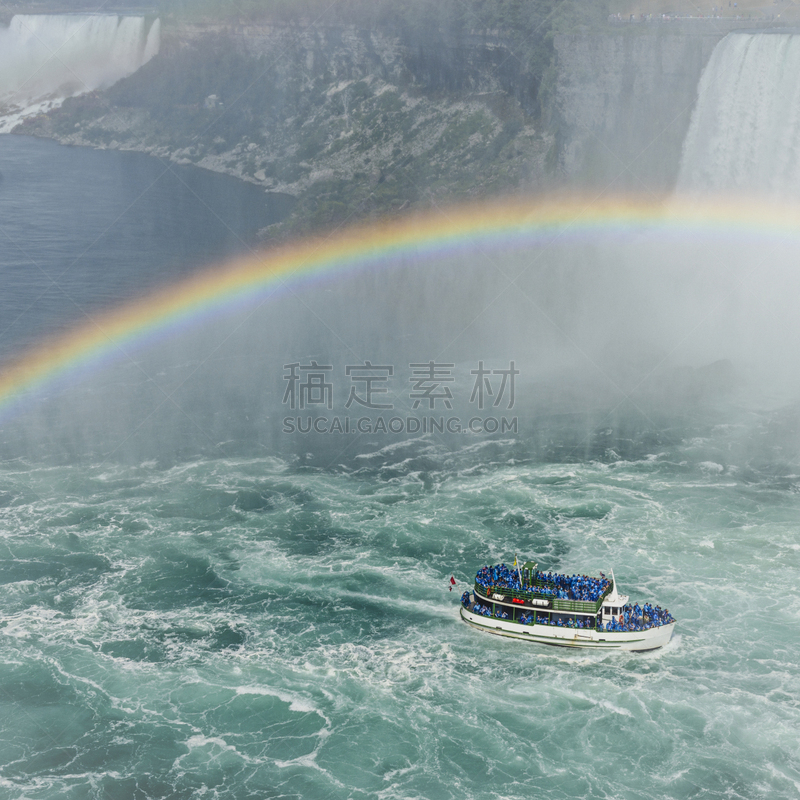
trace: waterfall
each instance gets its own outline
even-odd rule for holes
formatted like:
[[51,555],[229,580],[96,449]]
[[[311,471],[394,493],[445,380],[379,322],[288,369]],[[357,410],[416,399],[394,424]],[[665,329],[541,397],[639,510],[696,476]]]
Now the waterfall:
[[7,132],[21,117],[57,106],[67,97],[105,87],[134,72],[158,52],[160,41],[160,23],[158,19],[149,24],[145,17],[71,14],[67,15],[16,15],[7,29],[0,29],[0,132]]
[[677,185],[678,191],[757,195],[774,198],[800,198],[800,36],[768,33],[738,34],[729,35],[717,45],[699,83],[697,102],[685,141]]

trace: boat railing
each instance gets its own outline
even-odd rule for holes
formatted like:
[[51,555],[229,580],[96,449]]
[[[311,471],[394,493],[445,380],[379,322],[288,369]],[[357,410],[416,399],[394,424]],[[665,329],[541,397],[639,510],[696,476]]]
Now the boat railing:
[[583,601],[553,598],[553,610],[557,611],[568,612],[587,613],[596,614],[599,610],[602,604],[603,600],[593,601]]
[[[475,581],[475,590],[490,599],[494,593],[503,595],[507,599],[513,598],[524,601],[539,600],[548,601],[552,610],[573,613],[579,613],[596,614],[600,609],[606,597],[613,590],[613,581],[596,601],[584,601],[559,598],[538,591],[524,591],[495,586],[485,587]],[[536,585],[542,587],[548,584],[537,580]]]

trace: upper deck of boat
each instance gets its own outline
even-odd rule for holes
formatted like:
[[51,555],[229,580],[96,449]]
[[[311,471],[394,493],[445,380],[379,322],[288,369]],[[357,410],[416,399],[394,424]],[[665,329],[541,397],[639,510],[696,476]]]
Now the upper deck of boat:
[[474,587],[477,594],[491,601],[533,607],[547,607],[556,610],[574,613],[595,614],[599,611],[604,601],[613,591],[614,583],[602,573],[600,578],[584,575],[569,576],[558,573],[540,573],[535,562],[527,562],[515,571],[504,564],[482,567],[477,573]]

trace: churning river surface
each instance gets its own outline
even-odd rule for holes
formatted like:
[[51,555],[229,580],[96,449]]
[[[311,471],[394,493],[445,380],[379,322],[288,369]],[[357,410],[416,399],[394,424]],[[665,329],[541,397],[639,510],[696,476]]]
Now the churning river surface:
[[[499,799],[790,798],[800,796],[800,597],[800,471],[792,441],[798,410],[766,411],[728,399],[690,414],[676,413],[609,446],[559,449],[556,441],[581,442],[585,421],[560,420],[544,437],[522,425],[516,434],[457,442],[425,437],[371,447],[336,461],[275,452],[119,460],[111,458],[42,459],[15,449],[0,464],[0,797],[16,800],[178,798],[352,798]],[[70,327],[83,315],[248,247],[273,218],[249,190],[196,173],[162,184],[164,165],[132,154],[92,153],[6,136],[0,140],[2,356],[7,359],[41,336]],[[624,593],[668,607],[678,621],[673,642],[652,654],[590,653],[520,643],[476,632],[459,621],[458,598],[483,563],[512,562],[515,554],[567,573],[613,570]],[[3,425],[3,447],[15,425]]]

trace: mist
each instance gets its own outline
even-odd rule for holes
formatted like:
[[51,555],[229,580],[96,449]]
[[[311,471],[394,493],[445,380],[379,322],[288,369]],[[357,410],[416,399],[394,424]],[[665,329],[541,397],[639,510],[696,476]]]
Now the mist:
[[[285,401],[287,365],[294,362],[331,365],[333,407],[343,414],[350,384],[344,367],[368,362],[393,366],[396,374],[387,386],[396,415],[412,415],[408,365],[429,362],[452,364],[454,413],[466,419],[479,361],[499,370],[513,361],[517,368],[515,413],[528,436],[565,414],[584,427],[633,417],[650,432],[677,419],[728,404],[762,409],[782,407],[797,399],[800,382],[796,356],[800,335],[793,303],[798,287],[796,238],[751,231],[721,237],[699,230],[638,228],[570,243],[562,231],[535,245],[508,249],[478,245],[453,257],[418,257],[411,252],[391,267],[376,262],[353,275],[330,274],[311,286],[291,286],[264,302],[173,334],[158,344],[119,353],[100,373],[68,382],[4,427],[8,452],[34,450],[73,458],[88,452],[94,457],[150,458],[247,451],[262,454],[297,448],[326,451],[332,437],[282,437],[281,421],[291,413]],[[366,437],[350,454],[372,446],[375,438]],[[316,417],[330,412],[322,407],[303,412]]]
[[[469,141],[486,138],[485,153],[465,156],[468,175],[489,157],[528,166],[514,178],[515,198],[535,197],[533,216],[578,186],[561,227],[532,243],[478,242],[454,255],[420,256],[411,250],[389,266],[377,260],[355,274],[327,275],[315,286],[296,285],[240,315],[196,326],[137,352],[119,352],[101,373],[65,381],[4,427],[9,453],[54,452],[59,458],[163,455],[248,449],[273,453],[288,444],[280,435],[287,364],[315,361],[337,367],[367,363],[392,365],[397,375],[391,392],[402,413],[410,413],[407,371],[413,362],[451,363],[464,410],[478,363],[519,368],[518,412],[531,436],[560,414],[577,415],[581,429],[632,414],[651,430],[715,403],[748,403],[773,408],[793,403],[800,386],[795,356],[800,337],[792,300],[798,288],[791,162],[794,116],[777,113],[787,88],[769,77],[794,37],[731,32],[717,44],[647,76],[648,89],[658,94],[681,78],[659,120],[672,145],[660,149],[636,141],[637,127],[650,136],[646,115],[619,86],[607,105],[619,115],[611,125],[582,102],[593,80],[623,80],[632,66],[586,46],[587,26],[601,23],[569,6],[554,44],[537,39],[521,61],[514,38],[495,44],[472,42],[485,61],[459,55],[472,33],[441,23],[446,48],[437,56],[424,44],[433,34],[416,26],[429,10],[423,4],[384,24],[402,55],[379,54],[385,65],[378,84],[347,52],[348,43],[305,43],[293,55],[312,74],[327,75],[334,116],[344,125],[310,148],[302,143],[312,120],[302,116],[308,85],[292,84],[295,66],[285,61],[264,65],[279,39],[272,28],[259,56],[214,34],[208,41],[226,85],[188,74],[200,53],[167,38],[165,61],[152,60],[157,23],[129,22],[140,61],[123,69],[137,73],[108,91],[117,138],[123,114],[148,112],[151,126],[178,129],[181,113],[208,114],[190,146],[160,157],[167,173],[172,159],[224,170],[248,157],[247,179],[271,190],[301,191],[293,217],[238,245],[269,260],[271,242],[309,235],[309,224],[326,224],[332,241],[361,217],[378,219],[390,212],[412,221],[422,205],[447,227],[462,197],[431,192],[419,171],[410,176],[415,202],[396,203],[405,182],[401,141],[387,129],[361,172],[293,181],[269,165],[269,131],[258,140],[242,122],[255,117],[263,99],[270,120],[298,114],[300,148],[310,163],[349,145],[359,115],[355,89],[383,104],[369,117],[378,132],[390,124],[389,103],[424,103],[425,91],[453,93],[463,105],[486,91],[506,121],[492,129],[470,121]],[[111,62],[98,55],[92,86],[117,81],[119,51]],[[662,59],[697,41],[654,31]],[[650,220],[630,220],[614,204],[634,191]],[[273,80],[268,89],[233,77],[250,62]],[[560,78],[530,72],[546,52],[566,73]],[[83,144],[92,126],[86,104],[68,140]],[[347,185],[369,201],[353,208],[331,198]],[[739,111],[748,101],[763,124],[752,138],[752,122]],[[207,138],[221,153],[197,160]],[[374,167],[379,153],[394,152],[394,162]],[[620,141],[631,151],[628,165],[621,165]],[[643,60],[641,28],[632,53]],[[512,188],[484,198],[487,209]],[[538,157],[557,171],[536,173]],[[422,166],[439,144],[415,156]],[[63,117],[53,117],[67,131],[72,105]],[[196,269],[208,269],[208,260],[194,255]],[[762,78],[737,83],[739,73]],[[132,227],[130,240],[148,235]],[[58,25],[33,18],[44,30]],[[764,226],[771,213],[780,225]],[[535,14],[525,24],[542,24]]]

